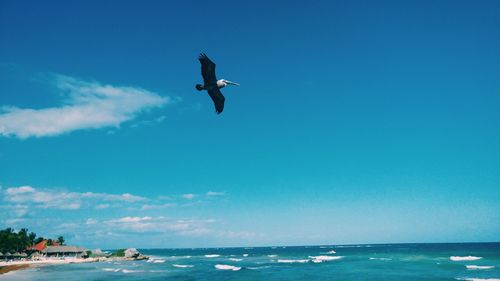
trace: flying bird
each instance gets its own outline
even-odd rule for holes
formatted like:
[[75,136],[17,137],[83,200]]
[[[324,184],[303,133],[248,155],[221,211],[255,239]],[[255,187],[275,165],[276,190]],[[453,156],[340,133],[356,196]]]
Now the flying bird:
[[199,60],[201,64],[201,73],[203,77],[204,85],[198,84],[195,86],[198,91],[206,90],[213,101],[215,106],[215,110],[218,115],[223,111],[225,99],[220,90],[222,88],[228,85],[234,85],[239,86],[239,84],[223,79],[217,80],[216,76],[215,71],[216,64],[209,59],[203,52],[199,57]]

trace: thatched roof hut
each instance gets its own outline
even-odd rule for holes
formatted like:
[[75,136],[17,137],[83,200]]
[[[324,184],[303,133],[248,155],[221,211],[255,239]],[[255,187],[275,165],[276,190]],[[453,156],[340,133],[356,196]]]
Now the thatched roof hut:
[[44,254],[49,256],[52,255],[75,255],[82,254],[86,252],[86,249],[81,247],[71,246],[48,246],[40,252]]

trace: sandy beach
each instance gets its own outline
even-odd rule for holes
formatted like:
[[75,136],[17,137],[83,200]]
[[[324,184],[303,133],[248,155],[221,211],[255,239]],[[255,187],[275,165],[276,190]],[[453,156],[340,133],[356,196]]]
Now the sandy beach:
[[6,261],[0,262],[0,274],[3,274],[12,271],[24,269],[34,266],[41,266],[56,265],[76,263],[86,263],[93,262],[106,261],[106,258],[49,258],[45,258],[47,259],[33,260]]
[[14,265],[0,266],[0,275],[8,272],[23,269],[28,268],[31,266],[28,264],[18,264]]

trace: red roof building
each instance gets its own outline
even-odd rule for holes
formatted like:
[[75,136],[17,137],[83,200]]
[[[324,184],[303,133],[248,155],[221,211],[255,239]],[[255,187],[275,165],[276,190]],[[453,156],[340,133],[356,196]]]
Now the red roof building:
[[46,248],[48,241],[49,240],[42,240],[42,241],[34,245],[31,249],[38,251],[40,251],[40,252]]
[[[48,244],[48,240],[46,239],[45,239],[31,247],[28,248],[28,250],[33,250],[41,252],[42,251],[47,248]],[[52,242],[50,246],[61,246],[59,242],[54,240],[52,240]]]

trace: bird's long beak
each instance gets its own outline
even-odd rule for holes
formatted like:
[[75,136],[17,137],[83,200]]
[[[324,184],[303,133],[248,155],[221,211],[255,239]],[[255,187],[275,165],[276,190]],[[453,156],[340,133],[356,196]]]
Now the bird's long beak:
[[226,83],[232,85],[240,86],[240,84],[226,80],[225,81]]

